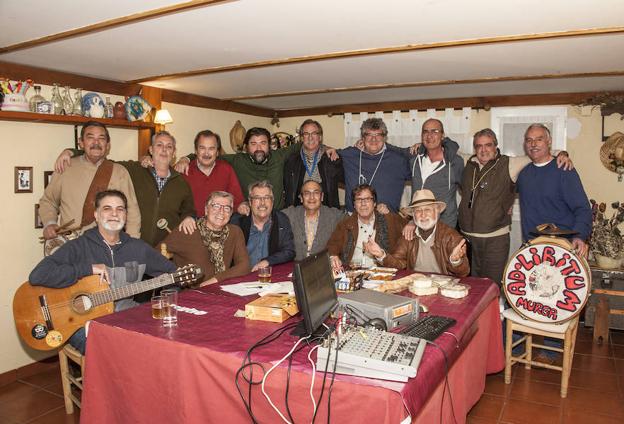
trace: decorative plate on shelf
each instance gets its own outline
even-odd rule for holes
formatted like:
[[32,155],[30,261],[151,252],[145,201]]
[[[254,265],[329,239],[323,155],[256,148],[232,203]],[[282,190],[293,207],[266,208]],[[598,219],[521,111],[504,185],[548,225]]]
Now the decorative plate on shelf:
[[83,96],[82,101],[82,105],[84,116],[88,117],[99,118],[103,118],[105,115],[105,104],[102,98],[98,94],[93,92],[89,92]]
[[127,119],[130,121],[144,120],[149,114],[152,108],[152,107],[146,100],[139,96],[130,96],[125,105],[126,109]]

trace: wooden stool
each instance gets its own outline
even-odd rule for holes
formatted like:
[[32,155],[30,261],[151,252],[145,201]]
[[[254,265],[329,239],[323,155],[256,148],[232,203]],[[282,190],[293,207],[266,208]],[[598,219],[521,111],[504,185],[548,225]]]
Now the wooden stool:
[[[502,313],[506,320],[506,350],[505,383],[509,384],[511,380],[511,366],[517,362],[524,363],[526,369],[530,369],[532,365],[560,371],[562,372],[561,385],[561,398],[567,397],[568,382],[571,370],[578,324],[578,316],[561,324],[542,323],[525,319],[512,309],[507,309]],[[563,362],[562,366],[547,364],[531,360],[533,347],[559,352],[563,352]],[[532,335],[539,335],[563,340],[563,349],[533,343]],[[512,349],[525,341],[525,352],[515,357],[512,353]],[[513,343],[512,337],[514,331],[525,333],[523,337]]]
[[[84,372],[85,362],[84,356],[77,350],[67,343],[59,352],[59,359],[66,413],[71,415],[74,411],[74,403],[80,408],[81,406],[81,395],[83,386],[82,384]],[[71,373],[69,361],[70,360],[80,367],[80,376],[76,377]],[[73,386],[79,393],[78,397],[71,391]]]

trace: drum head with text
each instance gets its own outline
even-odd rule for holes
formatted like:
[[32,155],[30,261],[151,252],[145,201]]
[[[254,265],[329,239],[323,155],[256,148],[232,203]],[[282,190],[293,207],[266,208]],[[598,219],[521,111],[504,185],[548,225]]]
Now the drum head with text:
[[513,254],[506,267],[503,281],[505,294],[510,305],[521,315],[528,319],[540,322],[549,323],[564,322],[578,315],[586,303],[591,287],[591,274],[584,258],[578,256],[572,251],[556,243],[537,243],[522,248]]

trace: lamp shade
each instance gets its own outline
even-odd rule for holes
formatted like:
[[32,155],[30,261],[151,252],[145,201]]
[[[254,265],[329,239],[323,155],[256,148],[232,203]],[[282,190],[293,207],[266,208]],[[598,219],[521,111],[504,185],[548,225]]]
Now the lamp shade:
[[164,109],[159,109],[156,113],[154,120],[155,123],[160,125],[164,125],[173,122],[173,120],[168,110]]

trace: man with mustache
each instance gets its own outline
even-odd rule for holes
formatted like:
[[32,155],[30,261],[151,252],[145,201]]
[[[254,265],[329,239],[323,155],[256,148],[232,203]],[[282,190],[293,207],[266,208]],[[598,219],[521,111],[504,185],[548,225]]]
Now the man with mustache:
[[440,220],[440,216],[446,205],[443,201],[438,201],[429,189],[415,191],[411,203],[408,207],[414,218],[415,228],[415,236],[410,240],[403,238],[399,240],[394,250],[387,252],[383,249],[373,240],[366,243],[363,248],[385,266],[424,272],[430,272],[463,277],[469,274],[469,265],[466,255],[466,242],[458,232]]
[[202,130],[195,136],[194,145],[196,158],[189,162],[188,173],[183,175],[192,190],[197,218],[204,216],[206,202],[210,194],[216,191],[223,191],[231,194],[234,200],[233,209],[242,214],[245,210],[238,210],[239,206],[244,200],[240,184],[235,172],[231,165],[220,158],[222,148],[220,135],[209,130]]
[[572,244],[579,255],[586,257],[588,252],[588,247],[586,241],[590,236],[592,225],[592,214],[589,201],[576,170],[564,171],[558,167],[551,153],[552,142],[549,129],[544,124],[534,123],[527,128],[524,138],[525,149],[532,162],[520,172],[517,182],[517,189],[520,199],[522,232],[523,242],[532,238],[530,234],[536,226],[545,223],[553,223],[563,229],[576,231],[577,235],[572,240]]
[[239,226],[243,231],[253,273],[263,267],[272,266],[290,261],[295,257],[295,249],[291,227],[287,216],[279,210],[273,210],[275,189],[270,182],[265,180],[252,183],[248,188],[251,211],[250,216],[239,216],[232,222]]
[[212,284],[228,279],[248,274],[251,268],[243,234],[239,227],[228,223],[233,212],[234,198],[232,194],[222,191],[213,191],[208,197],[205,204],[205,214],[196,221],[198,229],[191,234],[186,234],[177,228],[163,240],[168,252],[172,254],[175,264],[179,266],[190,264],[196,264],[202,268],[204,275],[200,286]]
[[[299,151],[301,147],[299,143],[283,148],[271,151],[270,144],[271,134],[266,128],[253,127],[247,131],[243,143],[244,152],[223,155],[222,158],[234,168],[245,198],[249,198],[248,186],[255,182],[265,180],[269,182],[273,188],[274,207],[280,210],[283,206],[283,193],[284,189],[283,178],[284,163],[291,154]],[[188,173],[188,165],[196,156],[192,154],[180,159],[174,168],[182,173]],[[249,204],[244,202],[239,212],[244,215],[249,213]]]
[[304,183],[308,181],[315,181],[321,186],[322,204],[329,207],[340,208],[340,201],[338,191],[338,183],[344,183],[344,173],[341,159],[334,161],[324,154],[325,147],[323,143],[323,129],[319,122],[312,119],[306,119],[299,128],[299,136],[302,141],[300,152],[291,154],[284,166],[284,175],[285,207],[302,205],[304,201],[299,194]]
[[[29,282],[33,285],[57,288],[69,287],[82,278],[91,275],[100,275],[101,279],[105,280],[114,288],[125,286],[142,280],[144,274],[154,277],[175,271],[175,265],[142,240],[131,237],[123,231],[128,212],[126,195],[119,190],[106,190],[96,194],[94,204],[94,217],[97,227],[85,231],[83,235],[74,240],[70,240],[50,256],[46,257],[34,268],[29,277]],[[84,355],[86,344],[86,334],[82,327],[68,339],[69,343]],[[114,310],[119,311],[138,305],[129,297],[115,301]]]
[[44,227],[43,232],[44,239],[51,239],[56,237],[59,226],[75,220],[69,229],[90,228],[94,222],[93,207],[93,201],[96,193],[106,189],[114,189],[119,190],[125,194],[128,200],[126,232],[133,237],[140,237],[141,218],[133,184],[127,170],[122,166],[105,159],[110,149],[110,136],[106,127],[99,122],[89,121],[84,124],[81,130],[79,141],[79,146],[84,152],[83,156],[72,158],[67,158],[66,163],[70,165],[65,172],[55,172],[40,201],[39,214]]
[[[176,151],[176,140],[168,131],[160,131],[152,136],[149,151],[151,158],[145,166],[139,161],[122,161],[116,162],[126,168],[132,181],[135,191],[141,216],[141,238],[149,244],[155,247],[167,234],[166,230],[157,227],[156,223],[161,219],[166,219],[169,228],[179,227],[189,234],[195,230],[194,207],[192,193],[188,184],[181,175],[170,166]],[[72,154],[80,154],[80,151],[65,149],[57,159],[55,167],[61,173],[67,164],[71,165],[70,158]]]

